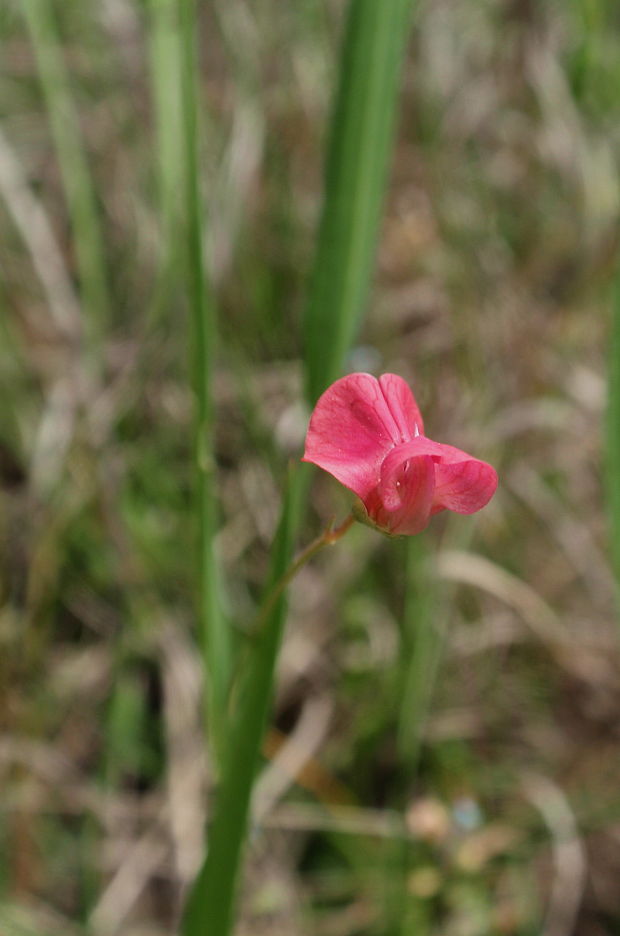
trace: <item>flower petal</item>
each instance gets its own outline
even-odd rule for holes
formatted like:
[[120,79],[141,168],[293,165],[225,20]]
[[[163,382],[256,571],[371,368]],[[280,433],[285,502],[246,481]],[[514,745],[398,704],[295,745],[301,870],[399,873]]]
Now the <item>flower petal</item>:
[[497,487],[498,479],[495,469],[489,464],[468,456],[465,460],[451,463],[441,462],[435,465],[435,489],[433,503],[433,512],[446,508],[462,514],[471,514],[485,506],[494,494]]
[[[379,482],[381,464],[387,452],[402,441],[401,428],[395,420],[378,380],[369,374],[355,373],[342,378],[329,387],[318,400],[310,421],[303,460],[313,463],[326,470],[363,499]],[[401,423],[400,404],[396,402],[395,407]],[[399,389],[399,400],[403,398],[402,389]]]
[[400,442],[410,441],[417,436],[424,434],[424,427],[422,417],[412,391],[404,379],[397,375],[389,373],[382,375],[379,379],[379,383],[387,404],[400,433]]
[[[412,535],[421,532],[427,525],[430,517],[435,485],[435,467],[432,457],[428,455],[410,456],[410,445],[401,445],[390,452],[384,461],[381,470],[381,481],[376,493],[381,505],[381,510],[376,506],[374,511],[377,524],[393,534]],[[371,516],[373,505],[366,504]]]

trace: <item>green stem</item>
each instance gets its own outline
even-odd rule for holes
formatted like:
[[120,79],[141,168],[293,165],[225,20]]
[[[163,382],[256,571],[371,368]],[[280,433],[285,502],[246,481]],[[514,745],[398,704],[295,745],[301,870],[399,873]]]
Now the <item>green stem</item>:
[[179,288],[179,269],[182,262],[183,243],[179,238],[179,231],[183,221],[183,201],[178,197],[184,186],[184,144],[182,120],[181,78],[183,63],[180,13],[177,0],[149,0],[150,84],[152,91],[155,126],[155,153],[157,174],[158,206],[160,221],[161,247],[153,305],[153,321],[162,326],[166,312],[170,310],[172,297]]
[[206,717],[211,745],[218,757],[222,756],[224,724],[228,693],[232,651],[229,626],[221,609],[219,581],[213,545],[217,522],[214,446],[214,410],[212,391],[216,337],[216,314],[205,267],[203,227],[203,205],[200,190],[198,104],[196,50],[196,13],[194,0],[178,0],[182,54],[180,58],[182,111],[185,161],[184,172],[187,225],[187,251],[189,296],[192,322],[193,377],[196,402],[195,431],[196,503],[199,528],[199,641],[206,679]]
[[[238,876],[248,821],[252,789],[273,690],[274,674],[284,623],[284,593],[287,586],[300,569],[324,547],[333,544],[345,534],[355,520],[351,515],[337,528],[329,527],[296,557],[289,566],[275,576],[259,611],[249,665],[240,688],[237,710],[226,748],[222,778],[213,821],[209,832],[207,856],[189,899],[182,933],[186,936],[229,936],[234,922],[234,907]],[[290,512],[285,509],[274,550],[275,569],[285,554],[291,531]]]

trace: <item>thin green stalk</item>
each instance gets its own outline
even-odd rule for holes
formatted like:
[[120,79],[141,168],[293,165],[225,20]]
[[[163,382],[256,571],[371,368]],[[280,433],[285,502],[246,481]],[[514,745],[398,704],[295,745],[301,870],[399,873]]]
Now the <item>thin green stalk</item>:
[[301,568],[326,546],[334,544],[345,534],[355,521],[355,517],[352,512],[338,527],[334,528],[330,525],[311,543],[299,554],[269,593],[259,615],[256,631],[259,635],[267,625],[276,605],[282,594]]
[[65,65],[52,0],[23,0],[23,8],[35,54],[69,211],[85,317],[85,332],[89,340],[88,351],[96,360],[110,305],[105,257],[98,209],[71,90],[71,81]]
[[235,897],[244,841],[246,834],[252,789],[273,691],[274,671],[286,616],[285,589],[299,569],[323,548],[341,538],[351,526],[354,518],[350,516],[337,528],[329,528],[303,551],[287,568],[292,539],[294,512],[290,493],[285,501],[279,528],[274,546],[270,584],[258,615],[248,667],[242,676],[237,709],[226,751],[222,779],[208,841],[208,853],[189,900],[183,930],[185,936],[229,936],[234,922]]
[[413,0],[350,0],[339,73],[339,84],[333,110],[326,168],[325,193],[316,254],[304,324],[306,351],[306,384],[308,401],[313,404],[327,385],[337,378],[366,306],[373,269],[387,166],[392,142],[399,79]]
[[608,386],[607,430],[607,490],[612,561],[618,585],[620,590],[620,273],[613,293]]
[[178,232],[182,216],[182,201],[178,198],[185,185],[184,174],[181,91],[182,49],[180,29],[178,0],[150,0],[150,77],[155,115],[158,198],[161,224],[162,246],[158,274],[156,306],[163,311],[176,280],[175,274],[180,251]]
[[214,413],[212,393],[216,332],[216,320],[213,299],[208,290],[203,235],[203,211],[199,180],[197,101],[196,16],[194,0],[178,0],[182,40],[181,77],[183,124],[185,194],[187,218],[187,249],[189,296],[193,328],[193,365],[196,406],[195,431],[195,454],[197,477],[197,512],[199,527],[199,638],[206,679],[207,723],[215,752],[221,752],[224,742],[224,728],[231,664],[231,648],[230,631],[221,609],[217,570],[213,545],[217,519],[213,435]]

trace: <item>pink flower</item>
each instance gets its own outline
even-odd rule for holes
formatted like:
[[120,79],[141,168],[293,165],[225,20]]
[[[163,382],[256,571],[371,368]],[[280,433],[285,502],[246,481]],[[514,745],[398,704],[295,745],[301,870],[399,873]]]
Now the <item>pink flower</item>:
[[354,373],[338,380],[324,392],[318,401],[310,419],[303,461],[314,463],[330,473],[359,497],[363,505],[362,517],[390,535],[410,535],[422,532],[432,515],[446,509],[470,515],[485,506],[497,488],[497,475],[493,467],[452,446],[437,443],[425,437],[422,418],[411,390],[402,377],[387,373],[378,379],[366,373]]

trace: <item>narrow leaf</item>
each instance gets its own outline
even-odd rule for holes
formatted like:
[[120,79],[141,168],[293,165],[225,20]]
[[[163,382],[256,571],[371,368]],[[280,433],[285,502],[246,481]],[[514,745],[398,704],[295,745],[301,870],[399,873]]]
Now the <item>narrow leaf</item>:
[[306,347],[306,384],[308,401],[313,404],[326,386],[337,378],[366,306],[372,273],[388,160],[393,136],[395,108],[412,0],[350,0],[339,72],[339,83],[332,116],[326,171],[324,203],[304,327]]
[[[184,936],[228,936],[232,927],[237,883],[248,819],[252,788],[273,691],[274,671],[286,616],[286,600],[282,594],[256,637],[247,661],[248,667],[242,674],[238,702],[226,748],[221,782],[217,797],[215,814],[209,831],[207,856],[189,899],[182,931]],[[273,549],[271,570],[265,600],[273,584],[284,574],[290,559],[296,495],[299,486],[293,482],[286,496]]]
[[195,413],[196,510],[199,527],[199,637],[207,685],[207,720],[213,747],[219,752],[224,744],[223,733],[231,664],[231,644],[228,624],[222,612],[219,594],[218,572],[214,552],[214,538],[217,522],[213,433],[214,409],[212,394],[216,333],[216,317],[213,299],[208,289],[203,231],[203,210],[200,186],[196,44],[196,12],[194,0],[178,0],[182,42],[182,54],[180,58],[184,151],[185,198],[187,233],[187,266],[189,297],[192,321],[193,371],[196,406]]

